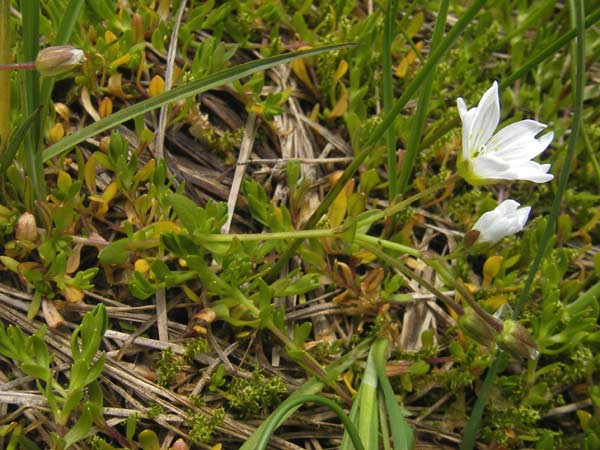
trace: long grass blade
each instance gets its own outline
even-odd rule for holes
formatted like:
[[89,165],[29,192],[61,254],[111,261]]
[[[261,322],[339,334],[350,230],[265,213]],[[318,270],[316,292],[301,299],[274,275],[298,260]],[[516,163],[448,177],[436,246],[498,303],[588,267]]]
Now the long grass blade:
[[[11,132],[11,128],[10,117],[11,119],[10,108],[11,103],[10,96],[10,80],[11,72],[7,70],[0,71],[0,157],[2,157],[5,153],[9,136]],[[5,64],[10,63],[11,44],[10,27],[10,0],[0,0],[0,64]]]
[[2,154],[0,154],[0,177],[3,177],[6,170],[15,157],[19,147],[35,121],[39,119],[39,115],[41,108],[37,108],[32,115],[31,115],[17,127],[9,138],[7,146]]
[[279,423],[281,422],[288,412],[304,403],[311,402],[320,404],[329,408],[338,416],[349,435],[356,450],[366,450],[362,443],[361,436],[352,422],[339,405],[333,401],[327,398],[314,395],[306,395],[295,398],[286,408],[279,411],[267,421],[267,426],[260,438],[256,447],[257,450],[265,450],[269,439]]
[[[412,127],[412,132],[409,140],[399,176],[396,192],[403,194],[407,187],[413,169],[421,139],[421,135],[427,115],[428,107],[432,86],[434,79],[435,70],[432,71],[424,82],[419,98],[417,109]],[[449,4],[449,0],[443,0],[440,5],[433,33],[431,48],[434,49],[438,46],[443,36]]]
[[[582,121],[583,105],[583,93],[585,78],[585,38],[584,5],[583,0],[570,0],[570,6],[573,10],[576,26],[576,32],[577,40],[572,62],[575,66],[575,87],[573,95],[574,100],[574,114],[568,144],[567,154],[559,176],[558,186],[546,227],[523,289],[513,312],[513,319],[517,319],[529,295],[535,276],[548,247],[550,240],[553,235],[562,199],[567,187],[569,176]],[[469,450],[474,447],[478,429],[491,389],[499,368],[507,357],[502,353],[498,353],[486,375],[483,386],[477,399],[465,430],[461,450]]]
[[[383,36],[382,61],[382,86],[383,108],[385,115],[389,114],[393,105],[393,90],[392,57],[391,50],[393,38],[392,34],[397,8],[397,0],[388,0],[385,15],[385,19]],[[397,185],[396,181],[397,173],[396,140],[396,135],[394,127],[389,127],[386,133],[387,171],[388,175],[388,199],[391,203],[395,197],[397,192]]]
[[395,450],[412,450],[415,441],[413,431],[403,415],[389,380],[385,372],[385,352],[388,344],[385,339],[377,339],[373,345],[372,350],[380,388],[384,398],[387,416],[389,417],[391,431]]
[[247,63],[224,70],[207,77],[175,88],[160,95],[142,101],[117,112],[64,138],[46,150],[43,157],[45,161],[60,155],[80,143],[89,138],[145,113],[169,104],[223,85],[266,69],[298,59],[348,47],[354,44],[336,44],[307,50],[293,52]]
[[[24,162],[26,169],[26,174],[30,179],[33,195],[37,199],[45,198],[45,182],[43,176],[43,168],[40,145],[41,139],[41,120],[36,120],[32,125],[30,131],[25,137],[24,156]],[[21,4],[22,22],[23,57],[25,61],[32,61],[36,58],[39,48],[40,10],[40,0],[23,0]],[[26,71],[22,74],[23,82],[24,113],[26,117],[31,116],[40,104],[40,86],[39,75],[37,71]]]

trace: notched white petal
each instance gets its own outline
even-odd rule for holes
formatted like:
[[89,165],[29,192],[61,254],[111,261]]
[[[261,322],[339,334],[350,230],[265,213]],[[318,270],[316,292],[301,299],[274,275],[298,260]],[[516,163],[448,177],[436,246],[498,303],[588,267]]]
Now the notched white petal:
[[470,141],[471,149],[477,151],[489,141],[498,125],[500,116],[500,109],[497,82],[494,82],[493,86],[485,93],[481,99],[476,112],[471,129],[471,134]]

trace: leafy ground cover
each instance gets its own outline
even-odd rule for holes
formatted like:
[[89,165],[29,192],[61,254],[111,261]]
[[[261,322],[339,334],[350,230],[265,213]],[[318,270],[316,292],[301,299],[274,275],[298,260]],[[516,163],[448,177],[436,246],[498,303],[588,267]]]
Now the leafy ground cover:
[[600,448],[599,329],[600,259],[598,255],[600,166],[598,162],[599,10],[593,2],[377,1],[164,1],[0,0],[0,64],[0,112],[0,449],[104,449],[277,448],[281,449]]

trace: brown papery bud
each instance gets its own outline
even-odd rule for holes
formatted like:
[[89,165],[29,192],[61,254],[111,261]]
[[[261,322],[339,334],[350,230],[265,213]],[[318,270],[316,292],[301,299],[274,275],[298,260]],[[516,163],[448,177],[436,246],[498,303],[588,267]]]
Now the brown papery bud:
[[33,214],[26,212],[19,217],[17,222],[16,231],[16,239],[20,241],[30,241],[32,242],[38,239],[38,233],[36,220]]
[[506,320],[504,323],[504,329],[498,336],[497,341],[498,345],[505,351],[518,358],[524,358],[535,359],[539,353],[537,345],[533,338],[527,329],[517,322],[512,320]]
[[42,76],[56,76],[65,74],[82,64],[85,60],[85,56],[83,50],[76,48],[71,45],[56,46],[48,47],[40,51],[35,61],[35,66]]
[[462,331],[478,343],[487,347],[493,347],[495,340],[495,332],[491,326],[476,312],[470,307],[466,307],[463,314],[458,318],[458,325],[461,331]]

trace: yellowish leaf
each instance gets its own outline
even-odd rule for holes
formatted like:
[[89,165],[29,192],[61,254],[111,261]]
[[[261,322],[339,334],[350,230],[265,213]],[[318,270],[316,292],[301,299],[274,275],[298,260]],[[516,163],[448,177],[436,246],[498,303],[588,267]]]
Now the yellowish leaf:
[[149,84],[148,91],[150,97],[154,97],[163,93],[165,89],[165,82],[163,78],[159,75],[155,75],[152,79]]
[[131,58],[130,54],[127,53],[114,60],[110,65],[110,67],[114,69],[119,67],[120,66],[129,62]]
[[306,65],[303,59],[297,59],[292,62],[292,69],[295,75],[314,93],[316,93],[316,89],[308,73]]
[[155,159],[151,159],[134,175],[133,180],[135,182],[145,181],[150,177],[154,170],[156,162]]
[[335,84],[336,83],[344,76],[347,71],[349,67],[348,62],[347,64],[346,60],[341,60],[335,73],[333,79]]
[[343,116],[343,114],[347,111],[348,105],[348,101],[349,95],[347,90],[342,83],[340,85],[342,93],[336,104],[330,112],[327,117],[328,120]]
[[113,109],[113,105],[112,100],[108,97],[104,97],[101,102],[99,106],[99,114],[101,118],[107,117],[108,116],[112,113]]
[[92,154],[85,164],[84,171],[84,179],[88,190],[92,193],[96,192],[96,185],[95,181],[96,175],[96,158],[94,154]]
[[[412,49],[409,52],[399,63],[396,70],[396,75],[401,78],[403,78],[407,75],[408,69],[416,60],[417,56]],[[415,46],[419,51],[422,47],[422,40],[415,45]]]

